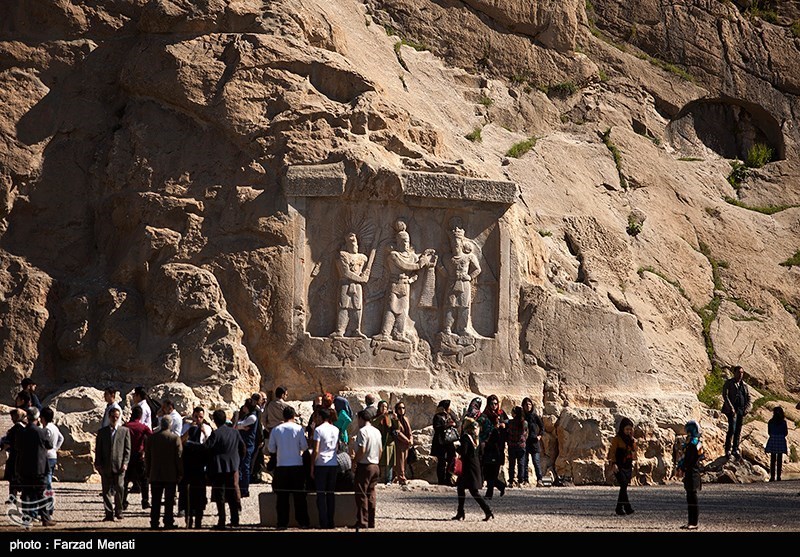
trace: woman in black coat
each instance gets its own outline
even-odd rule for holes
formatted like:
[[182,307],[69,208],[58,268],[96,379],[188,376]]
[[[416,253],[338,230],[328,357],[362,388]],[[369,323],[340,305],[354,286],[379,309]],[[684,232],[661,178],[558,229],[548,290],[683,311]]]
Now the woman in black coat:
[[484,522],[494,518],[492,511],[479,492],[482,486],[483,482],[478,454],[478,425],[476,421],[468,417],[464,420],[462,433],[458,450],[462,463],[462,472],[457,481],[458,508],[457,513],[452,520],[464,520],[465,516],[464,510],[466,491],[474,498],[485,514]]
[[456,426],[457,418],[450,408],[450,400],[442,400],[437,407],[437,411],[432,420],[433,430],[433,436],[430,454],[437,458],[437,481],[439,485],[451,485],[448,479],[448,473],[455,458],[456,451],[453,443],[446,440],[446,430]]

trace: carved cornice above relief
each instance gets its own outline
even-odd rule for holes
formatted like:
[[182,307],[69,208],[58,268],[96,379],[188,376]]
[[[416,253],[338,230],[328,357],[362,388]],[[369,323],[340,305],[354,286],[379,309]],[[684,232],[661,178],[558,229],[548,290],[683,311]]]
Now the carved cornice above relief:
[[[474,178],[451,174],[416,171],[403,171],[397,174],[403,197],[423,200],[466,201],[512,205],[518,197],[518,187],[514,182]],[[344,195],[348,187],[348,175],[343,162],[327,164],[294,166],[288,168],[284,181],[284,191],[287,197],[332,197]],[[395,197],[388,187],[382,196],[380,191],[372,191],[369,196],[373,199],[389,199]],[[354,190],[360,185],[353,184]]]

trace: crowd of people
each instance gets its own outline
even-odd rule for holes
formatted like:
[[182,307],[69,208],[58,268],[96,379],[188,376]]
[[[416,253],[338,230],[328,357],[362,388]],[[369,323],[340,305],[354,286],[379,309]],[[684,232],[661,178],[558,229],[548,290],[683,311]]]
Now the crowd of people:
[[[169,397],[155,402],[141,386],[133,390],[130,414],[125,421],[116,388],[104,390],[105,408],[96,438],[94,465],[100,477],[105,521],[123,520],[133,492],[140,494],[141,509],[149,509],[151,529],[176,529],[176,518],[183,518],[187,528],[202,529],[208,503],[208,489],[218,515],[214,530],[239,527],[242,500],[250,495],[250,484],[261,482],[264,470],[271,472],[278,528],[288,528],[291,499],[297,526],[311,527],[306,496],[315,492],[319,528],[335,528],[336,493],[353,493],[357,509],[353,528],[375,528],[377,483],[407,485],[416,456],[415,437],[402,400],[393,405],[368,393],[359,412],[354,413],[346,397],[325,392],[315,397],[308,421],[300,423],[296,409],[288,403],[288,388],[279,385],[271,398],[263,392],[254,393],[230,416],[222,409],[213,410],[209,424],[204,407],[194,407],[191,414],[183,417]],[[483,402],[475,396],[460,416],[446,399],[439,402],[432,418],[431,456],[436,458],[437,483],[456,487],[458,507],[453,520],[464,520],[466,492],[478,503],[487,521],[495,517],[489,505],[496,490],[502,498],[508,488],[532,485],[544,487],[541,454],[545,425],[528,396],[507,415],[494,393]],[[9,483],[9,502],[18,502],[27,521],[40,520],[45,527],[56,524],[52,483],[63,436],[55,424],[53,408],[42,406],[35,392],[37,384],[28,377],[23,381],[10,414],[13,425],[0,442],[8,454],[4,477]],[[607,454],[609,470],[619,488],[615,511],[621,517],[635,512],[627,494],[638,452],[632,419],[621,417]],[[685,425],[685,439],[676,468],[686,490],[689,529],[697,529],[704,452],[699,424],[692,420]],[[723,413],[730,419],[725,455],[738,455],[741,421],[752,405],[738,366],[723,388]],[[776,406],[768,426],[771,482],[780,480],[788,430],[782,406]]]

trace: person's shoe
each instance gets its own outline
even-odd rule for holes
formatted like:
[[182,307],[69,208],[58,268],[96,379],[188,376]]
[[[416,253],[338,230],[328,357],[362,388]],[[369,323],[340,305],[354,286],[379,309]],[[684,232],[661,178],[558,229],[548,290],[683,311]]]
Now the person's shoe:
[[725,457],[726,459],[730,459],[731,457],[731,452],[729,451],[725,451]]
[[149,529],[150,528],[152,530],[158,530],[160,529],[159,525],[155,524],[157,525],[150,525]]
[[174,530],[178,529],[178,525],[174,523],[170,524],[165,524],[164,526],[164,530]]
[[492,511],[488,512],[483,520],[485,522],[495,518],[492,512],[490,512]]
[[128,510],[129,505],[128,501],[124,501],[122,505],[122,509],[124,510]]
[[118,521],[124,520],[123,519],[123,515],[121,514],[117,514],[119,515],[115,515],[115,519]]
[[149,509],[150,509],[150,505],[148,501],[143,501],[142,504],[142,509],[146,510]]
[[617,515],[622,516],[626,515],[626,514],[625,510],[621,507],[617,507],[615,510],[615,512]]
[[544,487],[544,483],[540,480],[537,480],[536,485],[537,489],[539,487]]
[[221,524],[219,523],[211,527],[212,530],[223,530],[227,529],[227,526],[223,523]]
[[696,530],[698,529],[698,525],[686,524],[687,525],[683,525],[679,528],[683,529],[688,530]]
[[349,530],[350,529],[353,529],[357,531],[361,529],[365,529],[366,528],[365,526],[358,523],[356,523],[352,525],[348,525]]
[[461,521],[465,520],[465,514],[462,512],[458,512],[451,520],[457,521]]
[[184,516],[184,511],[182,510],[178,510],[178,511],[175,515],[176,518],[183,518]]
[[628,515],[632,514],[635,512],[632,508],[632,507],[628,505],[624,509],[625,514]]
[[54,526],[58,523],[54,520],[50,519],[44,519],[46,520],[42,520],[42,526],[47,527]]
[[732,451],[732,453],[733,457],[738,459],[741,456],[739,451],[737,449],[736,451]]
[[113,522],[115,521],[115,517],[112,515],[105,515],[104,519],[103,517],[103,522]]

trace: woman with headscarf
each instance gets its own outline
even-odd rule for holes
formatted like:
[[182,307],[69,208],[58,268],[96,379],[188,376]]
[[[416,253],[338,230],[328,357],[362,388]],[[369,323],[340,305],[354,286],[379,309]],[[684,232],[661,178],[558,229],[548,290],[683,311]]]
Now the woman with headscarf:
[[[325,394],[330,398],[337,415],[337,420],[334,425],[340,430],[340,439],[346,446],[349,442],[349,436],[348,429],[353,420],[353,414],[347,399],[339,395],[332,397],[329,392]],[[325,406],[326,401],[326,397],[323,397],[323,406]]]
[[463,433],[463,427],[466,417],[476,421],[481,413],[481,408],[482,402],[481,397],[476,397],[471,400],[462,418],[462,423],[461,425]]
[[459,476],[457,482],[458,507],[457,513],[451,520],[465,520],[465,514],[464,510],[466,491],[468,491],[485,513],[485,521],[495,518],[489,506],[479,492],[483,482],[480,463],[478,456],[478,423],[467,415],[464,419],[458,452],[462,462],[462,472]]
[[632,477],[633,464],[637,456],[637,448],[633,433],[634,424],[629,418],[623,417],[619,424],[617,432],[610,445],[607,455],[607,459],[610,465],[610,470],[619,484],[619,491],[616,509],[616,515],[628,515],[634,512],[628,499],[627,488],[631,481]]
[[389,410],[388,401],[380,400],[377,406],[377,414],[372,420],[372,425],[377,428],[381,435],[382,445],[382,450],[379,462],[379,481],[387,484],[391,484],[393,479],[395,463],[395,433],[398,429],[398,423],[394,416]]
[[491,394],[487,399],[487,405],[478,420],[480,427],[479,439],[480,447],[480,457],[483,470],[483,475],[487,485],[485,497],[491,501],[495,486],[500,491],[500,495],[504,496],[506,485],[499,478],[499,473],[505,461],[506,426],[509,420],[508,415],[500,408],[498,395]]
[[701,432],[699,425],[696,421],[692,420],[685,424],[686,437],[683,447],[683,456],[678,462],[677,467],[678,477],[682,477],[686,494],[688,510],[688,523],[680,528],[694,530],[698,528],[699,514],[698,497],[697,493],[701,490],[702,484],[700,469],[700,463],[705,458],[704,449],[700,440]]
[[450,408],[450,400],[443,400],[437,404],[437,410],[432,419],[433,431],[432,441],[430,454],[437,458],[437,480],[439,485],[450,485],[447,475],[448,470],[455,459],[455,447],[453,441],[448,441],[447,434],[448,429],[452,428],[456,429],[457,418]]

